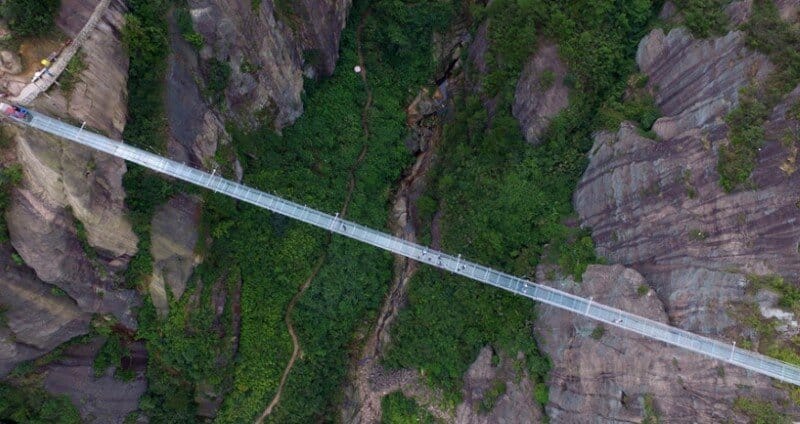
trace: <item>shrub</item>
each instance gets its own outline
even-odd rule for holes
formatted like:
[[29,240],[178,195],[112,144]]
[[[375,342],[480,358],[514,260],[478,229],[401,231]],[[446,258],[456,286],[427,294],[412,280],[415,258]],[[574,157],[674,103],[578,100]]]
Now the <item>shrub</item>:
[[0,243],[4,242],[8,240],[8,232],[5,220],[5,209],[10,206],[12,189],[20,183],[22,179],[22,169],[20,165],[16,165],[6,168],[0,168]]
[[76,83],[78,82],[80,74],[85,70],[87,66],[84,60],[82,51],[78,51],[70,60],[68,63],[64,73],[59,77],[60,89],[67,94],[72,92]]
[[53,396],[39,388],[24,386],[18,386],[4,382],[0,384],[0,422],[23,423],[32,423],[77,424],[82,422],[77,409],[66,396]]
[[682,12],[684,19],[683,23],[695,37],[702,38],[706,38],[713,35],[723,35],[727,29],[728,19],[724,11],[725,0],[678,0],[674,2]]
[[209,63],[208,69],[207,89],[212,99],[212,101],[219,104],[224,100],[225,90],[227,88],[231,72],[231,68],[229,63],[218,60],[214,58]]
[[599,340],[604,336],[605,332],[605,328],[602,324],[598,324],[592,331],[590,336],[595,340]]
[[737,397],[734,402],[734,410],[747,416],[752,424],[787,424],[792,421],[786,416],[777,412],[771,403],[755,399],[743,397]]
[[54,20],[60,6],[60,0],[6,0],[2,5],[1,11],[3,16],[8,22],[9,28],[18,35],[23,37],[36,36],[40,36],[51,30],[54,26]]
[[180,7],[176,9],[176,18],[178,30],[183,38],[197,49],[199,49],[203,46],[204,40],[202,36],[194,30],[193,23],[189,11],[184,7]]

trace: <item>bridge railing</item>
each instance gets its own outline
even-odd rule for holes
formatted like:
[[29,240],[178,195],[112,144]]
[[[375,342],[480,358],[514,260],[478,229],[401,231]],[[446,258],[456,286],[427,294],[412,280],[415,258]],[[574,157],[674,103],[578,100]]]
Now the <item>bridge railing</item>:
[[336,233],[346,236],[435,267],[521,295],[552,306],[586,316],[595,320],[673,345],[683,348],[793,384],[800,385],[800,367],[683,330],[547,286],[531,282],[443,252],[437,251],[367,227],[307,207],[202,171],[142,150],[72,126],[35,112],[30,126],[127,160],[179,179],[216,191],[243,201]]

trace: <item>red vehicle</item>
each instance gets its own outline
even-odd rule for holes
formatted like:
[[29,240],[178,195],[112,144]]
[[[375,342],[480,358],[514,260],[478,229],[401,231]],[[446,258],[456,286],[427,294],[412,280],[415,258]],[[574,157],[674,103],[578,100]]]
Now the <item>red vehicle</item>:
[[31,122],[33,115],[26,109],[15,105],[11,105],[4,103],[0,103],[0,110],[3,114],[12,118],[26,122]]

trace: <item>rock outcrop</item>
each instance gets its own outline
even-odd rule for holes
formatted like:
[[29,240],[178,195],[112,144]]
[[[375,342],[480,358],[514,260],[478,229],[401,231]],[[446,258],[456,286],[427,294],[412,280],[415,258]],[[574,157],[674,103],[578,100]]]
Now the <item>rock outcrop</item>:
[[[657,121],[653,128],[663,140],[656,142],[640,136],[632,126],[623,124],[617,133],[602,132],[596,135],[588,166],[574,197],[575,205],[584,225],[591,227],[600,255],[616,262],[634,266],[654,284],[675,323],[697,331],[717,333],[733,322],[726,315],[726,301],[739,296],[745,283],[741,273],[777,273],[796,280],[800,274],[798,243],[800,236],[800,212],[796,190],[800,175],[780,168],[797,153],[791,143],[782,142],[786,133],[796,128],[797,122],[786,118],[786,111],[800,96],[798,89],[775,109],[767,126],[767,141],[758,154],[756,170],[752,177],[756,190],[742,190],[727,195],[719,186],[716,168],[718,147],[727,141],[727,127],[722,118],[736,103],[738,88],[747,84],[751,77],[762,78],[771,67],[761,56],[744,50],[737,32],[717,40],[693,41],[681,30],[674,30],[667,39],[682,39],[681,43],[664,42],[658,29],[643,41],[638,55],[642,69],[650,76],[649,85],[657,91],[656,102],[666,116]],[[719,54],[713,45],[731,54]]]
[[[17,343],[3,363],[3,367],[42,355],[70,338],[87,332],[91,313],[113,314],[123,327],[136,329],[132,309],[140,303],[135,291],[121,289],[116,275],[123,270],[136,250],[137,240],[125,216],[122,177],[126,170],[124,162],[34,131],[20,131],[14,137],[17,159],[22,166],[24,176],[21,186],[13,190],[12,203],[6,215],[11,241],[19,256],[33,271],[21,266],[4,268],[2,298],[10,304],[9,326]],[[82,58],[85,65],[71,94],[54,89],[46,98],[38,99],[35,108],[57,114],[70,113],[69,119],[86,122],[86,126],[118,138],[126,120],[126,95],[127,61],[119,38],[125,7],[121,0],[114,0],[82,46]],[[56,22],[67,35],[75,36],[95,9],[96,2],[64,0]]]
[[352,0],[301,0],[292,3],[294,16],[288,18],[296,23],[295,28],[296,36],[299,40],[305,62],[304,72],[310,76],[332,76],[339,54],[339,41],[341,32],[345,24]]
[[[509,358],[501,354],[497,365],[492,364],[494,352],[491,347],[484,347],[469,368],[464,377],[463,402],[456,407],[456,413],[455,422],[463,424],[491,424],[495,423],[520,424],[529,424],[541,422],[542,414],[540,406],[534,401],[533,386],[529,377],[522,367],[515,367],[516,361],[524,361],[521,352],[517,358]],[[488,394],[496,384],[502,384],[504,388],[501,395],[487,404],[488,397],[493,395]],[[482,410],[481,403],[492,408],[488,411]]]
[[[747,274],[779,274],[793,282],[800,278],[800,211],[797,192],[800,175],[796,172],[798,121],[786,113],[800,98],[798,88],[773,110],[766,126],[766,142],[759,151],[751,185],[728,194],[722,190],[716,168],[719,147],[729,142],[725,115],[737,105],[740,87],[765,79],[774,69],[765,56],[744,48],[744,34],[735,30],[720,38],[696,40],[680,27],[666,34],[657,28],[641,41],[637,55],[638,66],[649,77],[647,85],[663,115],[652,127],[660,141],[644,138],[632,124],[623,123],[617,132],[597,132],[588,165],[573,198],[582,225],[591,228],[599,256],[635,268],[655,291],[638,300],[633,290],[646,281],[637,273],[617,267],[593,267],[586,273],[580,294],[696,332],[726,340],[742,329],[732,306],[738,302],[758,302],[762,313],[771,314],[771,299],[751,295]],[[624,421],[642,419],[646,393],[665,419],[674,422],[717,422],[730,417],[730,401],[738,396],[759,397],[774,401],[784,396],[770,381],[732,368],[716,371],[718,363],[610,329],[597,341],[588,336],[596,325],[579,319],[574,327],[552,321],[558,316],[549,310],[541,314],[540,329],[547,350],[556,364],[548,411],[555,422],[572,420],[576,416],[589,420],[586,412]]]
[[737,104],[739,89],[750,82],[762,80],[774,69],[765,56],[746,49],[744,45],[745,34],[740,31],[731,32],[723,37],[696,41],[685,28],[677,28],[666,34],[660,29],[654,30],[640,42],[636,57],[641,71],[649,76],[648,87],[655,92],[655,100],[664,117],[655,123],[653,129],[661,138],[670,139],[690,129],[703,127],[718,120]]
[[[112,313],[128,328],[137,327],[130,308],[138,304],[138,296],[132,291],[118,289],[113,273],[123,270],[129,259],[136,251],[137,240],[125,215],[122,176],[127,170],[123,161],[37,132],[24,132],[16,136],[17,157],[24,170],[23,186],[16,190],[7,217],[12,245],[41,280],[58,286],[78,303],[80,310],[95,313]],[[127,63],[118,37],[123,23],[124,4],[116,0],[106,12],[82,48],[86,64],[73,93],[54,93],[46,99],[37,100],[37,108],[71,113],[71,117],[114,137],[119,137],[125,122],[126,109],[125,90],[127,74]],[[76,0],[64,4],[58,22],[67,34],[77,33],[95,8]],[[80,234],[75,219],[80,222]]]
[[179,194],[157,210],[152,219],[151,254],[154,262],[153,267],[153,275],[150,281],[150,289],[151,299],[162,317],[168,312],[168,299],[165,288],[169,287],[173,299],[179,299],[185,291],[186,284],[192,273],[197,262],[195,255],[195,246],[198,240],[198,231],[200,223],[200,201],[192,196]]
[[176,24],[170,20],[170,41],[171,51],[169,56],[166,80],[166,111],[170,136],[168,142],[167,151],[169,158],[209,170],[219,165],[213,160],[219,144],[229,144],[231,139],[225,129],[223,119],[207,103],[202,93],[203,88],[199,86],[200,65],[198,56],[193,47],[186,42],[178,32]]
[[32,271],[12,260],[12,252],[10,248],[0,245],[0,310],[0,376],[4,376],[19,363],[38,357],[74,337],[87,333],[89,328],[90,314],[80,310],[73,300],[52,290],[52,287],[38,280]]
[[96,338],[86,344],[67,347],[59,359],[47,365],[45,370],[44,387],[49,392],[68,396],[79,412],[84,422],[122,424],[129,413],[137,409],[140,396],[144,393],[146,386],[145,374],[146,356],[143,345],[139,342],[131,344],[128,348],[130,355],[123,365],[129,368],[134,374],[132,381],[124,381],[114,377],[114,368],[110,368],[101,377],[95,377],[93,365],[95,356],[104,342],[103,338]]
[[260,1],[255,9],[251,0],[195,0],[189,3],[196,30],[204,37],[205,44],[200,53],[202,59],[206,61],[214,59],[229,63],[231,68],[230,79],[225,95],[227,104],[237,119],[244,115],[246,123],[256,124],[261,117],[273,117],[273,126],[281,128],[293,122],[302,112],[301,94],[303,86],[304,55],[315,58],[311,67],[324,74],[330,74],[338,54],[338,41],[350,4],[349,0],[326,1],[316,0],[305,0],[296,4],[289,2]]
[[535,145],[539,143],[539,138],[546,129],[551,119],[568,106],[569,92],[563,81],[567,71],[566,65],[559,59],[557,46],[553,44],[542,44],[524,67],[522,74],[517,83],[512,110],[512,114],[520,123],[526,141]]
[[[546,411],[551,423],[598,422],[640,422],[646,417],[659,418],[662,423],[709,422],[748,422],[747,418],[736,412],[732,405],[737,397],[753,398],[788,407],[784,412],[792,416],[800,415],[800,408],[788,400],[785,394],[774,388],[772,380],[737,367],[727,366],[706,357],[609,326],[603,327],[596,322],[550,306],[542,305],[536,321],[535,330],[540,346],[554,362],[549,381],[550,393]],[[609,266],[594,265],[588,268],[580,284],[568,281],[558,288],[652,319],[666,323],[669,319],[664,305],[651,290],[642,295],[640,287],[649,283],[637,272],[619,265]]]

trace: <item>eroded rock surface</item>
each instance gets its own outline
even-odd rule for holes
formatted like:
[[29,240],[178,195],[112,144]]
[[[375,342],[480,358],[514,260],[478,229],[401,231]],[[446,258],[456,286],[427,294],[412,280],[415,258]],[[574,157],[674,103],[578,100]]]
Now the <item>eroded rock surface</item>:
[[170,22],[170,37],[171,53],[168,58],[168,64],[166,80],[166,112],[169,125],[168,156],[175,160],[210,170],[216,167],[213,158],[219,144],[229,144],[231,139],[225,129],[223,119],[207,103],[202,92],[203,88],[198,86],[200,71],[200,65],[196,51],[179,35],[175,22]]
[[[137,240],[125,215],[122,176],[126,169],[124,161],[33,131],[17,131],[14,139],[16,155],[24,174],[21,186],[14,190],[11,205],[6,216],[12,245],[38,278],[57,287],[39,303],[30,305],[35,317],[58,316],[60,320],[50,319],[45,327],[54,335],[63,334],[34,354],[24,354],[13,361],[39,356],[70,337],[87,332],[88,315],[92,313],[113,314],[123,326],[132,329],[137,327],[131,309],[140,303],[135,291],[120,289],[115,274],[122,271],[136,250]],[[86,121],[87,126],[116,138],[120,135],[126,119],[126,95],[127,61],[119,39],[125,7],[121,0],[114,0],[81,49],[86,68],[78,76],[74,91],[70,93],[52,89],[49,96],[36,100],[35,108],[79,121]],[[64,0],[56,22],[67,35],[77,34],[94,10],[96,2]],[[24,268],[9,268],[6,279],[32,279]],[[14,335],[19,340],[37,336],[35,325]],[[46,286],[34,279],[30,289],[40,291]],[[52,297],[59,297],[59,302],[47,301]]]
[[193,271],[196,261],[194,249],[198,239],[198,231],[200,223],[200,201],[195,197],[183,194],[179,194],[171,199],[164,205],[157,210],[152,219],[151,254],[153,258],[153,274],[150,284],[150,292],[152,300],[161,315],[165,316],[168,310],[168,304],[166,290],[168,286],[173,298],[178,299],[183,295],[187,282]]
[[[800,93],[797,89],[774,111],[767,126],[766,144],[758,153],[756,170],[752,177],[755,190],[739,190],[728,195],[721,189],[716,168],[718,147],[727,141],[727,126],[723,120],[724,114],[736,105],[738,87],[746,85],[751,76],[762,77],[772,68],[760,55],[749,53],[741,47],[741,35],[734,33],[717,40],[691,41],[681,31],[670,37],[684,40],[678,44],[663,42],[658,29],[641,43],[638,57],[653,89],[657,88],[656,101],[665,115],[653,127],[663,140],[657,142],[640,136],[635,128],[624,123],[617,133],[602,132],[596,135],[588,166],[574,196],[575,205],[584,225],[591,227],[599,254],[615,262],[632,265],[649,279],[666,302],[670,318],[677,324],[693,330],[714,334],[733,324],[726,312],[726,302],[736,297],[744,284],[743,273],[777,273],[791,279],[800,277],[800,258],[798,251],[800,236],[800,211],[796,189],[800,176],[787,167],[787,161],[796,160],[796,143],[786,143],[785,137],[797,128],[798,123],[785,117],[787,108],[796,102]],[[718,54],[717,49],[739,53]]]
[[[553,363],[549,384],[550,388],[549,402],[546,408],[551,423],[600,422],[641,422],[646,415],[657,415],[662,423],[711,422],[726,422],[745,423],[749,419],[734,412],[732,405],[737,397],[755,398],[787,406],[785,412],[795,417],[800,416],[800,409],[786,398],[786,394],[774,387],[772,380],[737,367],[724,366],[720,362],[625,331],[608,326],[599,331],[597,322],[542,304],[535,328],[540,347],[550,356]],[[620,265],[608,266],[593,265],[588,268],[580,284],[567,282],[559,288],[657,321],[668,322],[669,318],[664,306],[653,291],[641,295],[638,287],[648,284],[638,272]]]
[[567,71],[566,65],[561,61],[558,55],[557,46],[553,44],[543,44],[527,63],[517,84],[512,107],[512,114],[520,123],[524,137],[529,143],[538,144],[540,136],[547,127],[551,119],[568,106],[569,92],[563,81]]
[[[640,42],[637,60],[663,116],[653,125],[660,141],[643,138],[632,124],[623,123],[617,132],[597,132],[589,163],[573,198],[583,226],[591,227],[599,255],[638,270],[655,291],[639,299],[635,293],[636,286],[646,283],[638,273],[618,267],[590,267],[580,288],[569,289],[609,304],[725,341],[740,328],[730,306],[738,302],[757,302],[765,312],[774,304],[761,293],[754,299],[748,290],[747,274],[780,274],[794,282],[800,275],[800,212],[797,188],[800,178],[793,170],[796,161],[798,124],[785,113],[800,97],[800,90],[795,90],[770,115],[764,147],[759,149],[751,186],[727,194],[721,189],[716,169],[719,147],[729,142],[725,115],[737,105],[739,88],[767,77],[774,70],[767,58],[744,47],[744,34],[736,30],[716,39],[694,40],[684,28],[665,33],[657,28]],[[786,396],[768,380],[729,366],[718,372],[714,361],[610,329],[598,340],[589,337],[596,324],[573,317],[575,324],[557,323],[549,309],[541,314],[539,330],[555,363],[548,411],[555,422],[588,421],[587,410],[610,420],[634,421],[643,418],[645,394],[651,394],[656,410],[661,411],[662,422],[720,422],[732,416],[730,402],[738,396],[776,401]],[[734,422],[744,422],[744,417],[733,417]]]
[[[456,407],[456,417],[455,422],[463,424],[524,423],[541,423],[542,416],[541,407],[534,401],[533,386],[523,366],[515,370],[514,363],[525,359],[521,355],[515,359],[501,356],[497,365],[492,365],[493,350],[489,347],[484,347],[470,367],[464,377],[463,402]],[[487,394],[495,384],[501,384],[505,386],[505,390],[492,404],[491,411],[481,411],[481,403],[486,400]]]
[[660,29],[654,30],[640,42],[636,57],[641,71],[649,76],[648,87],[655,92],[655,100],[664,117],[655,124],[653,129],[663,138],[672,138],[690,129],[705,126],[719,119],[737,104],[739,89],[753,80],[762,80],[774,69],[764,55],[750,51],[744,47],[745,34],[740,31],[731,32],[723,37],[701,40],[694,39],[685,28],[677,28],[666,34]]
[[[189,3],[196,30],[206,39],[206,46],[201,51],[201,57],[205,60],[215,59],[230,63],[231,68],[230,81],[225,93],[228,105],[235,115],[250,117],[246,120],[254,125],[260,116],[274,116],[274,127],[281,128],[293,122],[302,112],[302,103],[300,97],[303,87],[303,52],[318,59],[314,68],[325,74],[329,73],[338,55],[338,40],[350,4],[350,0],[338,0],[334,2],[315,0],[305,0],[296,4],[290,2],[280,4],[269,0],[261,1],[258,9],[254,11],[251,0],[195,0]],[[297,27],[297,34],[292,28]]]
[[6,246],[0,246],[0,331],[0,376],[4,376],[19,363],[40,356],[72,338],[87,333],[89,328],[90,314],[80,310],[73,300],[53,292],[51,286],[38,280],[31,270],[22,265],[16,265],[12,259],[12,250]]
[[131,355],[123,364],[134,371],[134,378],[130,381],[124,381],[114,377],[114,369],[110,368],[100,377],[95,377],[93,368],[94,358],[104,342],[103,338],[95,338],[90,343],[68,347],[60,358],[47,366],[45,371],[44,386],[50,393],[67,395],[77,408],[84,422],[97,423],[122,424],[129,413],[137,409],[139,398],[147,388],[144,374],[146,363],[146,356],[143,345],[139,342],[131,344],[128,348]]

